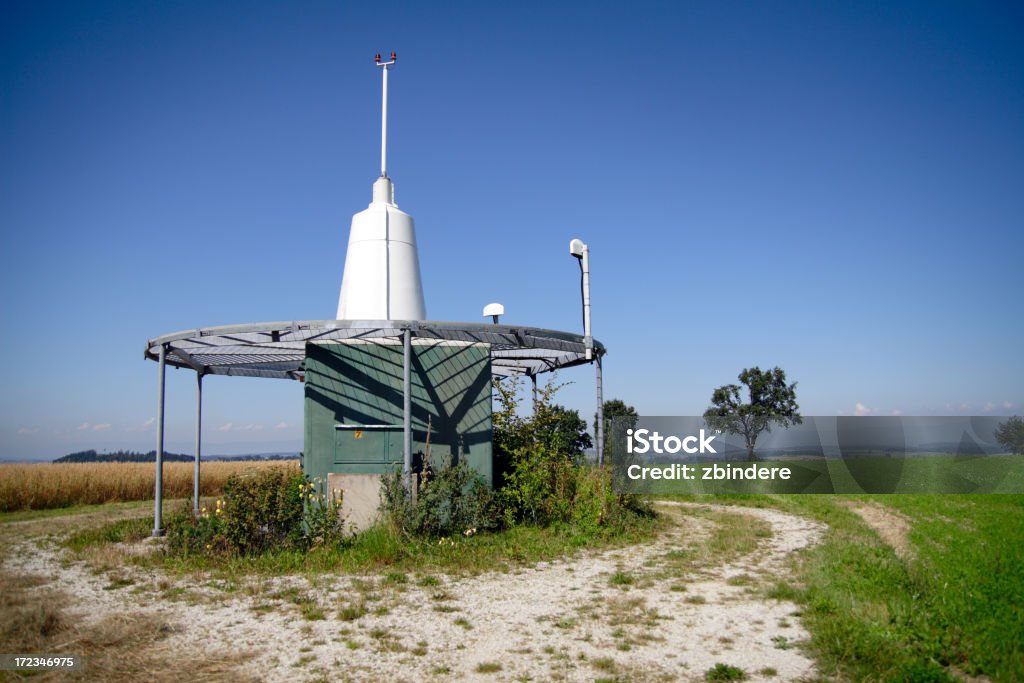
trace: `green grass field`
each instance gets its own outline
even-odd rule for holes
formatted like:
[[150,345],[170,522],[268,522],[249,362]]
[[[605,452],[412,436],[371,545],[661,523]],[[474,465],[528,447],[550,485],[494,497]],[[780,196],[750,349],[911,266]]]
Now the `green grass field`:
[[[740,494],[827,493],[857,494],[868,493],[938,493],[961,494],[1024,493],[1024,456],[991,456],[981,457],[926,454],[909,457],[820,458],[787,460],[777,459],[763,460],[756,463],[759,468],[787,468],[791,471],[789,480],[711,480],[700,477],[689,480],[617,480],[616,487],[630,492],[658,495],[699,493],[704,494]],[[752,463],[738,461],[717,463],[722,467],[729,465],[745,469]],[[713,463],[698,463],[697,468],[710,468]]]

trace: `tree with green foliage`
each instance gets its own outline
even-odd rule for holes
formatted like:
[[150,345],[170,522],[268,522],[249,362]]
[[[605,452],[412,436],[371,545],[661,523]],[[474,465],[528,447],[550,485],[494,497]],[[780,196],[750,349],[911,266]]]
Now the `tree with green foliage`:
[[576,410],[572,410],[559,405],[540,405],[536,418],[538,423],[538,438],[552,445],[556,450],[563,451],[576,462],[586,450],[593,447],[593,441],[591,436],[587,431],[587,425]]
[[519,414],[521,382],[516,376],[494,381],[495,396],[497,407],[493,415],[494,434],[493,447],[498,459],[506,458],[519,449],[538,444],[553,452],[561,455],[574,464],[580,460],[584,451],[593,446],[592,438],[586,430],[586,424],[577,411],[568,409],[552,402],[554,395],[563,385],[550,382],[538,390],[532,414],[526,416]]
[[1017,455],[1024,454],[1024,420],[1019,416],[1013,416],[1000,424],[995,432],[995,437],[998,443],[1009,451]]
[[733,434],[743,436],[747,450],[747,459],[753,462],[756,439],[764,432],[770,432],[773,425],[786,426],[802,423],[795,392],[796,382],[787,385],[784,371],[777,367],[764,372],[758,367],[743,369],[738,378],[748,391],[748,402],[741,402],[741,386],[734,384],[724,385],[714,390],[711,400],[711,406],[704,412],[704,417],[709,426]]
[[[611,399],[604,402],[603,414],[604,418],[604,452],[606,458],[611,453],[612,439],[612,431],[611,427],[613,418],[624,418],[625,425],[622,430],[636,427],[639,417],[634,407],[619,399]],[[596,433],[598,424],[598,418],[595,412],[593,423]]]

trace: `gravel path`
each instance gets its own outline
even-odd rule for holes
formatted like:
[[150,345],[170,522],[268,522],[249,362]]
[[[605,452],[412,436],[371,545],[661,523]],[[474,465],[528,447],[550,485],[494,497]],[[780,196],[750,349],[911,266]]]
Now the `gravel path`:
[[[807,638],[794,603],[763,598],[763,586],[787,575],[786,559],[794,552],[817,542],[825,529],[822,524],[774,510],[691,504],[658,505],[677,522],[652,543],[540,564],[511,573],[489,573],[469,578],[433,578],[424,585],[411,575],[406,583],[377,576],[281,577],[229,585],[202,576],[186,581],[111,564],[99,573],[82,562],[66,563],[53,543],[25,541],[6,555],[5,569],[47,577],[50,585],[75,596],[82,619],[97,619],[106,614],[142,611],[161,614],[176,625],[171,644],[180,647],[183,656],[242,651],[248,653],[244,672],[267,681],[325,680],[338,681],[596,681],[699,681],[718,662],[743,669],[751,680],[791,681],[814,677],[816,667],[795,645]],[[679,575],[670,562],[708,534],[714,522],[705,515],[686,515],[685,507],[749,516],[768,524],[772,532],[754,552],[729,562]]]

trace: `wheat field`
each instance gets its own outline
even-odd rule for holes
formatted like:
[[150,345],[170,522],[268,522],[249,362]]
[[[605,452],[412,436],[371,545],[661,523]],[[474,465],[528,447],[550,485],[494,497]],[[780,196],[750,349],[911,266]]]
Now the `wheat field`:
[[[155,467],[153,463],[125,463],[102,462],[86,463],[0,464],[0,512],[23,510],[59,508],[85,504],[95,504],[152,499],[154,491]],[[285,461],[215,461],[202,463],[200,479],[202,496],[220,495],[227,479],[233,474],[254,468],[283,467],[298,471],[298,460]],[[187,498],[193,494],[193,462],[169,462],[163,466],[163,490],[165,498]]]

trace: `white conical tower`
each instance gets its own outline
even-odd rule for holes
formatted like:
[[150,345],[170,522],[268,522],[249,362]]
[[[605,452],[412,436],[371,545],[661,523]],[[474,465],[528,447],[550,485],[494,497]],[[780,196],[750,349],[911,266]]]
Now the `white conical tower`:
[[383,85],[382,116],[381,175],[373,184],[372,201],[367,209],[353,215],[337,312],[338,320],[422,320],[426,318],[413,218],[398,208],[394,201],[394,187],[386,172],[387,112],[387,90],[389,69],[396,61],[396,54],[392,52],[390,61],[382,62],[380,55],[376,56],[377,64],[382,67]]

